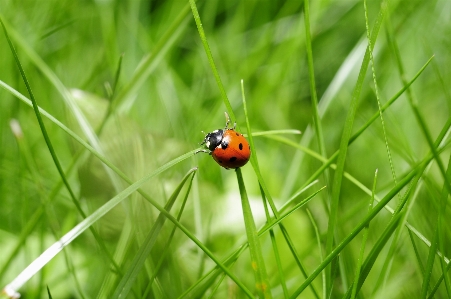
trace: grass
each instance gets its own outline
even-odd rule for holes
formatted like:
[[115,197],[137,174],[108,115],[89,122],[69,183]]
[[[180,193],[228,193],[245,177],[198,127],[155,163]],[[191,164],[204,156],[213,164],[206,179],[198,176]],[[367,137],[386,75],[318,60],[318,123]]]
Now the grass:
[[[449,129],[451,125],[450,54],[449,1],[258,1],[103,1],[73,2],[50,0],[21,4],[7,0],[0,2],[0,17],[5,28],[0,35],[0,250],[0,282],[5,291],[33,298],[451,298],[449,209],[450,177]],[[235,173],[221,168],[206,154],[197,154],[203,133],[223,127],[225,110],[248,139],[252,150],[251,161]]]

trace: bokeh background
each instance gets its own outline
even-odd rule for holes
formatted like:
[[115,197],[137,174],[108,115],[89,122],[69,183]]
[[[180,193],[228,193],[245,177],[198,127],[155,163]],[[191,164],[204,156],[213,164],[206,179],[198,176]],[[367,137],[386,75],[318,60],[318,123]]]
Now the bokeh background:
[[[0,14],[15,47],[38,104],[87,141],[78,109],[97,134],[100,146],[110,161],[135,181],[175,158],[198,147],[205,133],[223,127],[225,107],[198,33],[188,1],[102,0],[64,1],[58,0],[27,1],[0,0]],[[197,1],[200,16],[215,63],[236,116],[238,128],[246,130],[240,82],[244,81],[249,121],[253,132],[296,128],[304,134],[283,136],[318,153],[318,143],[312,130],[313,114],[305,41],[303,1]],[[0,88],[0,280],[2,287],[14,278],[46,248],[82,220],[65,189],[47,148],[33,110],[4,89]],[[450,116],[451,84],[451,1],[391,0],[374,51],[374,68],[377,80],[377,91],[382,105],[404,86],[389,37],[397,42],[407,81],[411,79],[434,54],[433,60],[409,89],[434,140]],[[345,120],[367,42],[363,0],[319,0],[310,2],[310,16],[316,88],[327,157],[331,156],[339,147]],[[377,193],[381,197],[396,184],[386,150],[388,146],[397,180],[410,171],[431,150],[406,98],[404,94],[384,113],[385,139],[381,119],[377,119],[349,148],[345,170],[356,180],[343,179],[336,233],[337,242],[349,234],[365,215],[370,197],[355,182],[372,189],[374,173],[378,168]],[[172,167],[144,185],[143,189],[163,205],[188,170],[198,166],[188,202],[181,222],[217,256],[224,258],[246,240],[235,173],[220,168],[208,155],[200,154]],[[88,230],[54,259],[20,290],[24,298],[44,298],[47,285],[55,298],[107,298],[114,288],[105,284],[106,277],[117,277]],[[177,298],[215,265],[185,235],[177,230],[169,248],[164,247],[172,226],[166,224],[130,297],[142,298],[153,266],[164,251],[168,253],[147,298]],[[393,252],[384,247],[358,297],[363,298],[419,298],[429,246],[405,227]],[[107,172],[101,162],[57,126],[45,119],[45,124],[59,160],[84,211],[88,215],[129,185]],[[254,137],[261,172],[277,206],[282,206],[323,163],[294,147],[269,138]],[[143,238],[155,222],[157,211],[137,193],[125,201],[94,225],[111,254],[122,252],[121,268],[126,270]],[[304,208],[284,220],[308,273],[317,268],[323,254],[328,220],[328,186],[308,206],[318,227],[318,236]],[[443,178],[433,163],[416,190],[407,220],[427,241],[433,238]],[[359,235],[341,254],[331,298],[341,298],[352,282],[361,240]],[[3,31],[0,35],[0,80],[29,98]],[[379,110],[370,67],[360,93],[353,133]],[[279,231],[275,230],[288,289],[292,293],[304,279]],[[258,182],[250,164],[242,169],[258,227],[265,221]],[[261,240],[274,298],[283,298],[280,281],[269,238],[265,235]],[[391,217],[384,209],[371,223],[366,253],[370,250]],[[253,287],[253,273],[249,266],[249,254],[245,251],[232,269],[246,285]],[[244,294],[229,280],[225,278],[213,298],[244,298]],[[372,27],[381,7],[381,1],[368,0],[368,24]],[[449,226],[444,227],[445,256],[451,256]],[[317,184],[303,194],[301,198],[329,183],[322,174]],[[443,274],[436,256],[431,285]],[[435,298],[449,298],[443,282]],[[322,281],[320,276],[313,284],[321,296]],[[388,272],[382,272],[387,257],[393,262]],[[300,298],[317,298],[308,288]],[[450,152],[445,150],[441,156],[446,166]],[[381,272],[387,280],[378,283]],[[317,236],[321,241],[322,252],[318,249]],[[36,213],[41,207],[43,211],[36,220]],[[394,199],[389,206],[397,207]]]

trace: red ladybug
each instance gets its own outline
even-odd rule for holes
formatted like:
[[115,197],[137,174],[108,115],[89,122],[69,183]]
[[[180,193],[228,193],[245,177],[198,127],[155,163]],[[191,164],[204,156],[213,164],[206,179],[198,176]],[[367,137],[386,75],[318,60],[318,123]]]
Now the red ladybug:
[[232,128],[228,128],[229,120],[226,114],[227,121],[225,129],[219,129],[207,134],[202,143],[209,149],[204,152],[208,152],[219,165],[227,169],[231,168],[234,169],[244,166],[249,160],[251,153],[249,144],[242,134],[235,131],[235,126]]

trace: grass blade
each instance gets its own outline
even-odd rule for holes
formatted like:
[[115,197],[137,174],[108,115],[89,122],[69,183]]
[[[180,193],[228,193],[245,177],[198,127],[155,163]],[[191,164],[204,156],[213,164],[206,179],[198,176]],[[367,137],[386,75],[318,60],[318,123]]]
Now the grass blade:
[[240,168],[236,168],[236,173],[240,192],[243,214],[248,241],[251,259],[251,265],[254,272],[257,292],[262,298],[272,298],[270,287],[266,272],[266,268],[259,239],[246,191]]
[[[414,178],[418,171],[418,168],[415,168],[406,176],[400,181],[398,185],[391,189],[389,193],[382,199],[356,228],[338,245],[335,248],[324,260],[301,285],[294,293],[290,298],[295,298],[307,287],[311,284],[311,283],[327,265],[329,265],[333,259],[337,257],[338,255],[349,242],[353,240],[358,233],[366,226],[393,197],[405,186]],[[431,157],[427,157],[428,160],[425,160],[428,162]]]
[[218,72],[206,37],[195,1],[196,0],[189,0],[189,1],[195,22],[198,29],[199,35],[209,62],[211,68],[217,84],[224,104],[230,117],[231,122],[234,123],[236,120],[232,107],[226,93],[220,77],[219,72]]
[[[360,250],[359,257],[356,264],[355,278],[354,281],[352,288],[351,299],[355,299],[356,298],[357,290],[357,286],[359,281],[361,268],[361,262],[363,259],[364,252],[367,239],[368,238],[369,224],[368,225],[364,230],[361,247]],[[368,210],[368,212],[371,212],[374,200],[377,178],[377,171],[378,173],[377,169],[375,172],[373,184],[372,194],[369,205]]]
[[[345,122],[344,128],[341,139],[337,161],[337,168],[335,172],[333,180],[329,219],[326,240],[326,255],[330,255],[334,244],[334,239],[335,229],[337,222],[338,206],[344,169],[349,141],[351,136],[354,119],[360,94],[367,70],[369,62],[369,53],[372,47],[374,47],[383,19],[387,10],[388,5],[384,2],[376,20],[371,36],[369,44],[362,63],[357,82],[354,90],[352,96]],[[329,294],[332,287],[331,276],[331,267],[327,267],[326,272],[326,281],[327,291]]]
[[[161,212],[157,219],[136,255],[131,264],[128,270],[122,278],[117,287],[113,295],[113,298],[126,298],[135,282],[139,273],[144,265],[145,261],[150,253],[165,222],[166,218]],[[192,180],[197,169],[191,169],[185,176],[174,191],[170,197],[164,208],[168,212],[170,211],[184,185],[189,177],[191,177],[189,188],[191,187]]]

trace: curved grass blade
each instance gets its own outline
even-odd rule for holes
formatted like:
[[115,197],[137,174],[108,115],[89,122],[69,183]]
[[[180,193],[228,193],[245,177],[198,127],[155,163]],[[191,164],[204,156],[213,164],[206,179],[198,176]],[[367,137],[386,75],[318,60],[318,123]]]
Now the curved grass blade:
[[[424,273],[421,298],[427,298],[427,294],[435,258],[435,253],[440,242],[440,251],[444,252],[443,244],[442,240],[439,240],[441,235],[441,225],[446,208],[448,195],[447,189],[444,185],[442,188],[440,205],[434,236],[429,249],[428,259]],[[442,277],[445,277],[445,285],[449,296],[449,281],[446,281],[448,278],[446,269],[443,258],[441,258]],[[451,156],[448,162],[447,173],[448,179],[451,179]],[[435,292],[436,288],[433,289],[435,290],[431,292],[429,296],[433,296]],[[446,184],[446,182],[443,183]]]
[[[165,258],[169,252],[167,249],[160,257],[153,274],[149,281],[148,285],[142,297],[143,298],[147,298],[152,286],[152,284],[158,273],[165,259]],[[180,221],[182,215],[188,199],[188,196],[190,193],[193,181],[191,180],[188,188],[185,195],[184,199],[177,217],[177,221]],[[169,248],[176,230],[176,229],[175,225],[172,229],[164,248]],[[225,272],[223,275],[225,276]]]
[[[84,146],[124,179],[126,182],[131,183],[132,181],[116,167],[73,132],[40,107],[39,108],[42,114],[57,125]],[[207,248],[192,234],[174,218],[169,214],[165,215],[194,242],[214,261],[220,263]],[[157,170],[161,170],[159,173],[190,157],[197,153],[201,149],[198,148],[169,162]],[[0,86],[4,88],[10,92],[25,103],[31,106],[31,101],[0,80]],[[146,194],[142,190],[138,189],[139,192],[153,205],[161,212],[165,212],[163,208]],[[246,289],[241,283],[238,283],[239,286]],[[231,273],[228,270],[224,270],[227,274]],[[225,269],[222,265],[220,268]],[[246,291],[249,295],[250,292]]]
[[[67,233],[58,241],[51,246],[39,257],[35,260],[10,283],[4,288],[6,289],[17,290],[34,275],[66,246],[72,242],[76,238],[87,229],[91,227],[94,223],[141,186],[150,179],[171,167],[173,165],[183,160],[188,158],[194,154],[194,152],[190,152],[177,158],[162,166],[155,171],[145,176],[118,194],[77,225]],[[159,206],[155,206],[160,209],[165,210]],[[168,212],[166,215],[170,215]]]
[[122,89],[118,93],[113,106],[114,110],[123,111],[128,109],[131,105],[137,91],[151,74],[157,65],[161,60],[163,55],[167,52],[169,48],[177,39],[188,25],[189,17],[189,6],[187,3],[168,27],[166,31],[156,44],[152,51],[152,53],[144,57],[139,64],[128,84]]
[[[146,238],[140,247],[128,270],[122,278],[117,287],[112,297],[113,298],[126,298],[135,282],[136,279],[153,247],[160,232],[166,220],[166,218],[161,212]],[[164,208],[168,212],[170,211],[186,181],[190,176],[191,178],[187,192],[189,193],[191,186],[192,180],[197,169],[191,169],[185,176],[174,191],[170,197]]]
[[[197,283],[193,285],[180,296],[177,298],[184,298],[206,279],[208,281],[204,283],[205,286],[210,287],[212,281],[220,274],[219,271],[220,270],[218,266],[216,266],[203,276],[199,279]],[[248,247],[248,243],[245,243],[236,250],[225,259],[223,263],[227,266],[235,262],[242,253]],[[261,236],[276,225],[280,226],[278,218],[272,216],[270,223],[259,229],[258,234],[259,238]],[[281,216],[281,218],[284,218],[296,210],[302,207],[310,201],[319,191],[309,196],[303,200],[298,204],[290,210]],[[201,297],[201,295],[206,290],[197,292],[190,297],[196,298]],[[280,209],[286,210],[286,206],[285,206]]]
[[[251,132],[249,120],[247,112],[247,108],[244,90],[243,80],[241,80],[241,85],[243,105],[246,121],[247,130],[252,154],[250,158],[251,163],[260,185],[263,190],[267,200],[270,206],[275,218],[279,218],[279,212],[276,207],[267,187],[265,183],[262,175],[259,168],[256,149],[255,148]],[[282,223],[280,223],[280,228],[287,244],[294,258],[297,265],[301,271],[304,277],[308,277],[307,272],[299,257],[292,241],[287,231]],[[316,298],[320,298],[319,297],[318,293],[313,285],[311,287],[312,291]]]
[[[357,294],[357,286],[360,276],[361,266],[361,262],[363,259],[364,252],[369,230],[369,223],[368,225],[364,230],[362,241],[361,248],[360,247],[359,257],[356,264],[355,278],[354,281],[352,288],[351,299],[355,299]],[[378,170],[376,169],[373,182],[372,196],[371,196],[369,205],[368,210],[370,213],[373,206],[373,205],[376,188],[377,176]]]
[[[310,285],[312,281],[316,278],[323,269],[332,262],[349,242],[353,240],[358,233],[374,218],[385,205],[389,203],[394,196],[405,186],[414,178],[418,171],[418,167],[417,167],[401,180],[398,185],[392,188],[387,194],[372,210],[346,238],[342,242],[338,244],[330,254],[328,254],[324,260],[301,285],[294,293],[290,298],[296,298],[304,289]],[[429,162],[432,157],[428,156],[426,161]]]
[[[330,213],[326,238],[326,255],[331,255],[334,243],[334,235],[336,230],[338,210],[338,204],[341,191],[341,187],[349,141],[351,136],[355,115],[364,79],[367,72],[370,56],[369,54],[374,46],[384,17],[389,4],[384,2],[376,20],[371,36],[361,67],[355,88],[353,92],[351,100],[345,122],[340,144],[337,160],[337,168],[334,175],[332,189],[330,208]],[[326,285],[327,291],[329,294],[332,287],[331,268],[329,265],[326,270]]]
[[22,67],[18,56],[14,46],[11,41],[9,37],[8,32],[4,24],[2,19],[0,17],[0,22],[3,28],[4,33],[20,73],[24,83],[30,96],[34,111],[40,127],[43,136],[53,161],[62,180],[75,206],[81,215],[86,219],[86,215],[82,209],[65,175],[61,165],[54,149],[52,143],[48,134],[41,116],[37,102],[34,96],[27,78],[24,71]]

